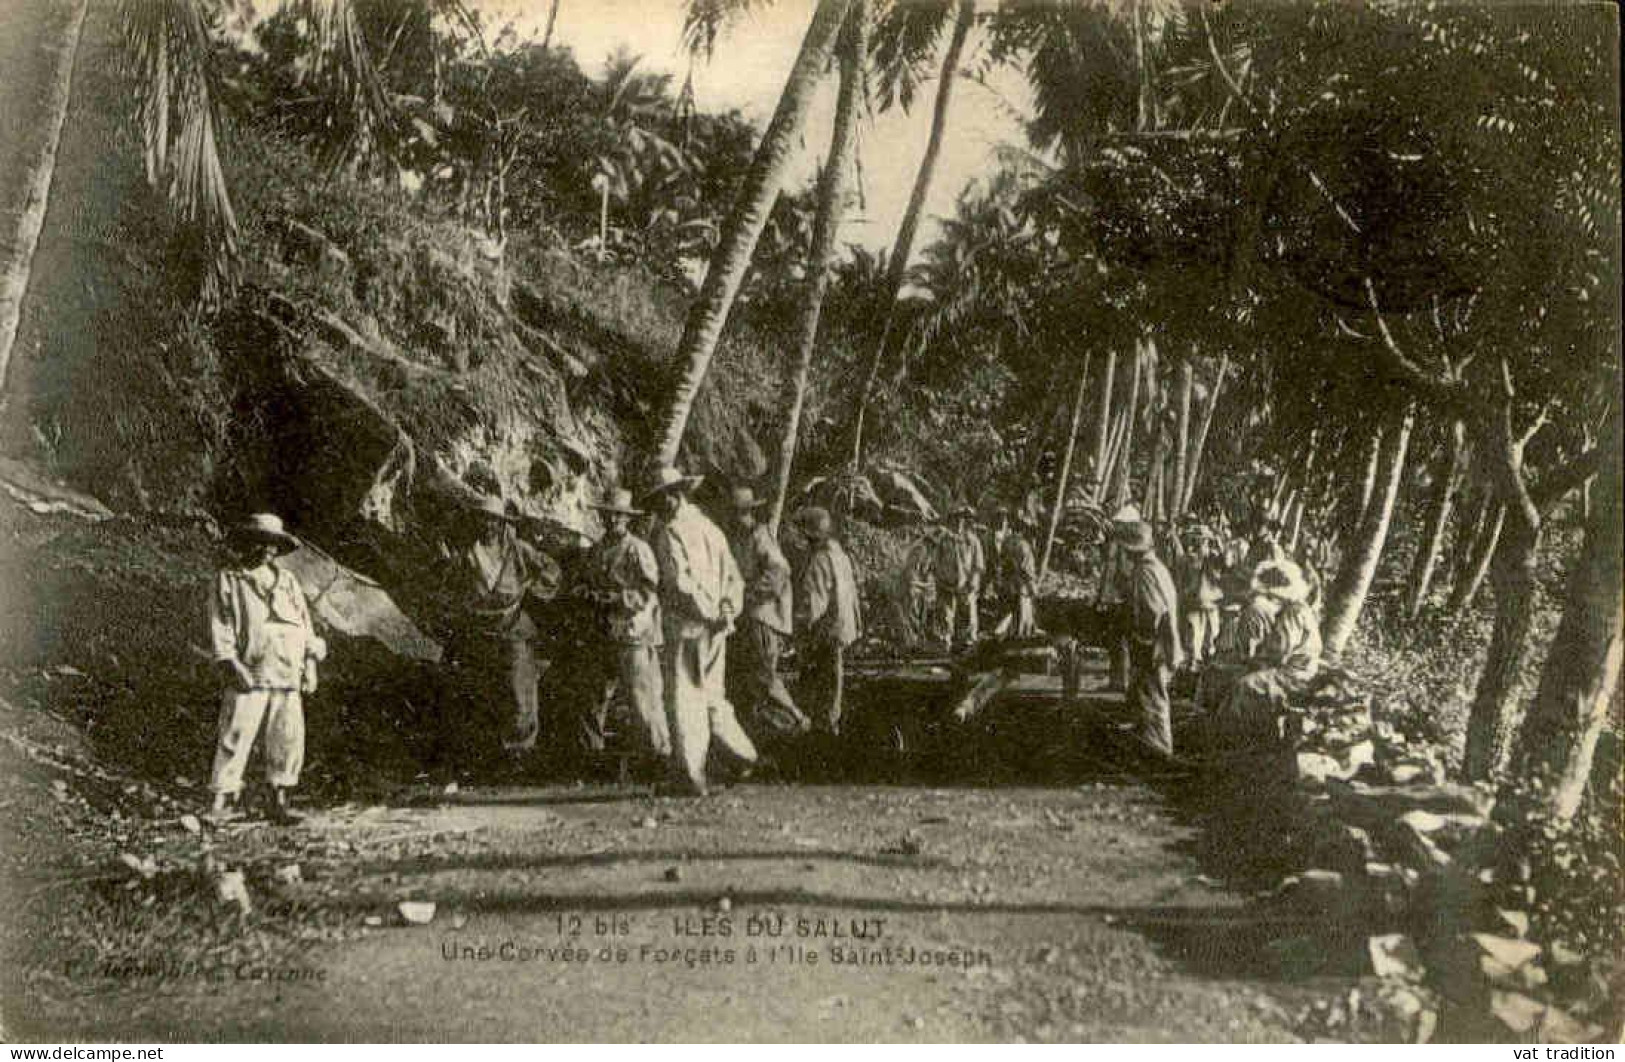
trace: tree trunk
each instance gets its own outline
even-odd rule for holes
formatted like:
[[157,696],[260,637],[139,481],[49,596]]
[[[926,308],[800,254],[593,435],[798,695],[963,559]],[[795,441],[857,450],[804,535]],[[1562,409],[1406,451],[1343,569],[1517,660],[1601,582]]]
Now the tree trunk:
[[1406,614],[1411,621],[1417,619],[1426,600],[1443,546],[1454,503],[1454,496],[1466,464],[1466,442],[1465,425],[1457,418],[1451,425],[1448,455],[1432,500],[1426,531],[1412,568]]
[[1083,366],[1079,372],[1072,408],[1068,432],[1057,479],[1055,498],[1052,506],[1038,565],[1038,581],[1042,581],[1047,572],[1060,522],[1065,509],[1071,469],[1082,419],[1092,354],[1086,354]]
[[817,85],[827,65],[840,28],[851,5],[851,0],[820,0],[773,116],[756,151],[749,171],[713,255],[699,296],[690,310],[674,364],[672,393],[657,452],[658,462],[670,465],[676,462],[691,411],[757,243],[782,186]]
[[1345,555],[1344,562],[1328,596],[1322,634],[1326,655],[1335,661],[1340,657],[1354,631],[1382,554],[1403,477],[1409,440],[1415,417],[1414,408],[1408,407],[1400,416],[1392,431],[1385,433],[1385,444],[1379,452],[1383,465],[1379,491],[1374,488],[1367,517],[1360,525],[1359,536]]
[[806,287],[793,370],[786,380],[783,398],[784,422],[777,458],[774,489],[768,523],[772,535],[777,536],[790,486],[810,368],[818,336],[822,305],[828,289],[836,235],[844,209],[845,175],[851,163],[867,46],[868,0],[853,0],[840,43],[840,79],[829,154],[817,183],[815,214],[809,244]]
[[959,0],[955,23],[940,71],[930,131],[925,151],[916,174],[916,179],[887,264],[886,289],[882,297],[884,309],[878,337],[860,384],[851,435],[851,461],[854,471],[861,465],[864,422],[895,323],[897,299],[903,286],[915,239],[944,139],[947,117],[964,47],[975,17],[975,0]]
[[1183,513],[1189,459],[1190,429],[1194,384],[1194,372],[1191,357],[1188,353],[1180,362],[1178,368],[1178,401],[1170,516],[1177,517]]
[[1112,506],[1119,508],[1129,503],[1132,472],[1133,443],[1137,425],[1139,400],[1144,357],[1143,346],[1137,341],[1131,367],[1129,395],[1124,411],[1124,431],[1116,467]]
[[[1621,660],[1622,604],[1625,600],[1625,584],[1622,580],[1622,540],[1625,536],[1625,520],[1622,515],[1619,424],[1615,423],[1604,473],[1597,478],[1585,540],[1570,577],[1564,613],[1542,671],[1539,689],[1517,734],[1513,750],[1511,776],[1524,784],[1508,809],[1518,822],[1528,818],[1517,805],[1534,800],[1539,810],[1566,822],[1574,817],[1592,772],[1594,751],[1618,684]],[[1535,780],[1544,784],[1538,789],[1526,785]]]
[[[22,179],[13,187],[0,190],[0,249],[6,253],[0,260],[0,395],[4,394],[9,365],[21,318],[22,306],[28,289],[34,257],[47,210],[62,131],[70,99],[74,70],[88,5],[88,0],[78,0],[63,26],[60,38],[29,41],[31,47],[47,51],[54,43],[57,52],[44,80],[37,85],[39,93],[18,101],[28,104],[34,120],[27,124],[38,136],[23,139],[23,149],[38,148],[34,158],[13,159],[12,172]],[[10,93],[35,86],[16,74]]]
[[544,52],[548,49],[553,38],[561,0],[552,0],[541,44],[541,48]]
[[1486,780],[1498,769],[1504,757],[1515,720],[1512,702],[1514,686],[1527,656],[1533,622],[1532,603],[1536,580],[1535,564],[1542,533],[1542,518],[1524,483],[1523,451],[1511,428],[1511,403],[1508,399],[1497,427],[1485,430],[1480,448],[1487,474],[1504,507],[1505,517],[1499,543],[1490,564],[1490,576],[1495,592],[1495,617],[1490,644],[1469,714],[1462,771],[1467,781]]
[[1208,403],[1203,413],[1192,448],[1185,481],[1182,486],[1181,509],[1188,508],[1193,497],[1207,438],[1228,366],[1228,354],[1223,354],[1210,393]]
[[1465,568],[1453,591],[1448,607],[1452,613],[1459,613],[1471,608],[1490,568],[1491,562],[1497,551],[1505,522],[1506,510],[1504,506],[1496,505],[1491,497],[1487,502],[1494,512],[1486,515]]
[[1093,477],[1090,484],[1090,494],[1097,504],[1104,498],[1105,488],[1108,481],[1112,430],[1112,413],[1113,391],[1117,353],[1115,349],[1107,352],[1099,394],[1097,411]]
[[[1450,563],[1451,594],[1449,600],[1451,609],[1456,607],[1458,597],[1477,554],[1477,548],[1493,514],[1494,504],[1490,493],[1477,491],[1469,474],[1463,480],[1463,514],[1465,518],[1470,511],[1471,516],[1458,522]],[[1468,470],[1470,474],[1472,464],[1469,459]]]
[[1106,464],[1101,481],[1104,485],[1094,499],[1097,504],[1105,504],[1107,500],[1106,488],[1115,484],[1118,462],[1123,450],[1124,439],[1129,427],[1129,416],[1120,409],[1115,414],[1110,434]]
[[1383,430],[1380,426],[1373,431],[1367,444],[1368,449],[1365,469],[1362,477],[1358,508],[1352,524],[1357,527],[1364,527],[1369,511],[1377,480],[1383,439]]
[[1150,523],[1163,517],[1158,507],[1162,473],[1161,469],[1165,443],[1162,427],[1163,397],[1156,362],[1147,357],[1145,368],[1146,378],[1146,407],[1150,422],[1149,432],[1151,449],[1148,456],[1142,496],[1143,517]]

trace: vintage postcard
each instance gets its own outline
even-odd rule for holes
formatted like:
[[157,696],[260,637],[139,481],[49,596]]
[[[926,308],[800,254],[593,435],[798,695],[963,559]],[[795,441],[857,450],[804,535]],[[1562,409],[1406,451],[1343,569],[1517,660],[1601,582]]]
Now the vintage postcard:
[[1563,1058],[1610,1058],[1625,1029],[1622,795],[1619,19],[1614,4],[1317,0],[0,0],[0,1036],[12,1043],[1547,1043]]

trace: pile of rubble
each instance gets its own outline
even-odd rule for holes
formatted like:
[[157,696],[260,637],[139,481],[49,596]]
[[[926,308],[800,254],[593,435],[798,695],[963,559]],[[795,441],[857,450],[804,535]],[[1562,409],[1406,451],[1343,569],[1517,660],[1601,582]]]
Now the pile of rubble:
[[1494,861],[1500,828],[1491,818],[1495,798],[1489,789],[1447,782],[1441,750],[1374,719],[1369,705],[1350,676],[1338,673],[1317,696],[1281,709],[1278,747],[1261,754],[1260,769],[1277,774],[1272,784],[1249,787],[1273,807],[1253,807],[1248,813],[1262,821],[1284,824],[1298,870],[1260,900],[1290,931],[1273,945],[1282,956],[1310,955],[1323,964],[1337,948],[1346,954],[1363,942],[1359,963],[1381,983],[1366,999],[1380,999],[1401,1035],[1421,1043],[1433,1037],[1442,1017],[1473,1033],[1560,1042],[1596,1041],[1605,1031],[1553,1004],[1553,980],[1585,963],[1583,957],[1530,940],[1529,896],[1497,878]]

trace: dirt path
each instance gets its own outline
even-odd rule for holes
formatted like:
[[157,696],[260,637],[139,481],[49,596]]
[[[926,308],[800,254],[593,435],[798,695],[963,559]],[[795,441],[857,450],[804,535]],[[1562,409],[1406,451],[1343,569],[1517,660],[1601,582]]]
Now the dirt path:
[[[445,807],[338,809],[313,819],[299,837],[308,850],[336,851],[383,836],[433,838],[432,851],[395,858],[305,858],[303,882],[284,891],[362,926],[360,938],[266,964],[289,981],[266,981],[259,966],[134,985],[86,976],[59,1035],[90,1039],[497,1040],[1288,1040],[1306,992],[1258,979],[1256,926],[1236,896],[1203,877],[1187,850],[1192,833],[1152,791],[1133,783],[1034,789],[740,786],[706,802],[663,801],[616,789],[474,790]],[[436,921],[420,928],[400,925],[394,905],[406,898],[436,901]],[[222,845],[248,846],[264,827],[253,827]],[[893,965],[853,964],[865,954]]]

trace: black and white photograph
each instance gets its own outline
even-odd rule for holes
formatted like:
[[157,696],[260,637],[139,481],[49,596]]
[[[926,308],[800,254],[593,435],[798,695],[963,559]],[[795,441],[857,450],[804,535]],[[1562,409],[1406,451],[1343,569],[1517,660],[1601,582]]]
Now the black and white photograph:
[[1581,0],[0,0],[0,1040],[10,1044],[1493,1044],[1544,1059],[1611,1059],[1625,1035],[1625,775],[1619,6]]

